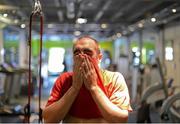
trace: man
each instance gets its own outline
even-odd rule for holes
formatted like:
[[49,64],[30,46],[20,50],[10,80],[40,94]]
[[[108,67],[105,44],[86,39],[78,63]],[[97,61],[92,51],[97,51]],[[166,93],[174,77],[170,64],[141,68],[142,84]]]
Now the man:
[[96,40],[88,36],[80,37],[74,44],[73,49],[73,57],[74,61],[73,72],[67,72],[59,76],[54,85],[51,95],[43,112],[43,117],[45,122],[75,122],[86,123],[86,122],[90,123],[97,122],[95,123],[102,122],[127,122],[128,116],[128,111],[132,110],[129,102],[130,100],[127,86],[123,77],[120,73],[116,72],[111,72],[106,70],[100,69],[98,65],[103,56],[100,52],[99,46]]

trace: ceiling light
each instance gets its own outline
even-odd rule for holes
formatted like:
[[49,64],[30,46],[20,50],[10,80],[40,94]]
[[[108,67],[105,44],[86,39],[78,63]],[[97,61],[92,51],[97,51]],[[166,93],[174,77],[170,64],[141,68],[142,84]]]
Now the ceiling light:
[[25,28],[27,26],[25,24],[21,24],[21,28]]
[[143,27],[143,24],[142,23],[138,23],[138,27],[141,28]]
[[152,17],[151,20],[152,22],[156,22],[156,18]]
[[76,21],[76,23],[81,24],[87,23],[87,19],[83,18],[78,18]]
[[176,13],[177,10],[176,9],[172,9],[172,12],[175,13]]
[[76,36],[78,36],[82,33],[79,31],[75,31],[74,34]]
[[5,13],[4,12],[3,17],[7,17],[8,15],[9,14]]
[[101,24],[101,28],[103,29],[107,28],[107,24]]

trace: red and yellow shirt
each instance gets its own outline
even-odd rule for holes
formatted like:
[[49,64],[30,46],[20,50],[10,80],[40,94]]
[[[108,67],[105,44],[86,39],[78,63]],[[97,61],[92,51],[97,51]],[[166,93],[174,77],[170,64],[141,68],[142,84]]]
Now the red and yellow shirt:
[[[111,102],[118,106],[120,109],[124,109],[130,111],[132,111],[132,109],[130,105],[130,99],[127,86],[123,76],[118,72],[111,72],[106,70],[102,70],[103,86],[100,86],[100,87],[104,92]],[[91,118],[98,118],[102,117],[102,116],[96,104],[91,96],[90,92],[86,89],[84,85],[83,85],[78,94],[73,104],[72,105],[68,114],[75,117],[82,118],[90,119]],[[58,101],[66,92],[71,86],[72,84],[72,79],[73,73],[71,72],[68,72],[61,74],[56,81],[54,86],[53,86],[51,94],[46,106],[48,106],[54,102]],[[101,85],[99,82],[98,85]]]

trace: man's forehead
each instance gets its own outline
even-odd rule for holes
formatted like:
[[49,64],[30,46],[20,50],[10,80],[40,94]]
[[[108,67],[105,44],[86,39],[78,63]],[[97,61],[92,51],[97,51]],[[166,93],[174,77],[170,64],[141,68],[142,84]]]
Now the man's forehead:
[[85,37],[83,38],[82,38],[76,41],[78,42],[75,43],[91,43],[95,44],[95,41],[94,40],[90,38]]
[[85,46],[90,47],[95,47],[96,49],[97,45],[93,39],[87,38],[83,38],[78,40],[77,40],[74,45],[74,47],[76,47],[80,45],[83,45],[85,48]]

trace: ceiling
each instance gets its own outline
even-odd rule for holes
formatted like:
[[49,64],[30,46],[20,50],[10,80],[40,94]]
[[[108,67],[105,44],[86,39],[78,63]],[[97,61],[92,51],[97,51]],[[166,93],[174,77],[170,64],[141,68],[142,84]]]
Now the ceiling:
[[[80,31],[84,33],[97,33],[104,36],[111,36],[116,33],[120,33],[124,35],[140,28],[145,27],[152,26],[156,26],[164,24],[176,22],[180,21],[180,0],[40,0],[41,5],[44,19],[44,28],[46,33],[74,33],[74,31]],[[29,24],[29,17],[33,9],[34,4],[34,0],[0,0],[0,21],[9,25],[16,27],[23,23],[27,25]],[[38,31],[39,19],[38,17],[34,17],[33,26],[34,24],[34,30]],[[87,20],[86,24],[80,24],[76,22],[78,18],[88,19]],[[156,22],[151,22],[152,17],[156,17]],[[9,15],[6,17],[4,17],[3,13],[7,13]],[[176,12],[172,13],[172,9],[176,9]],[[7,20],[2,20],[5,18]]]

